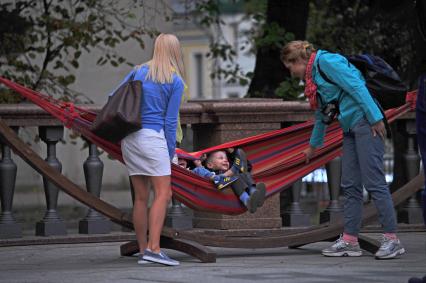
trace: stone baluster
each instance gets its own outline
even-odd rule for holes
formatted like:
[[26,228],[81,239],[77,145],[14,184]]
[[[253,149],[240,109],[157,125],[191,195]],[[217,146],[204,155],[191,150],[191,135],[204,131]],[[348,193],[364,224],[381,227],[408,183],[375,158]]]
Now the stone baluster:
[[283,215],[283,226],[290,226],[294,227],[301,226],[310,226],[310,215],[303,211],[300,205],[300,196],[302,185],[302,178],[293,184],[291,189],[292,197],[292,202],[290,206],[287,210]]
[[[18,238],[22,237],[22,229],[21,224],[16,222],[13,215],[12,208],[14,193],[17,170],[17,166],[16,165],[11,157],[11,152],[10,148],[7,144],[2,142],[0,137],[0,141],[2,146],[2,158],[0,162],[0,199],[1,203],[0,226],[0,239],[13,238]],[[18,128],[13,128],[17,133]]]
[[[43,177],[43,181],[45,193],[47,209],[43,219],[36,223],[36,235],[39,236],[62,235],[67,235],[66,228],[64,221],[60,217],[57,211],[57,206],[59,189],[45,177]],[[47,145],[47,158],[45,159],[49,165],[60,172],[62,171],[62,166],[56,156],[56,144],[63,136],[64,131],[62,126],[43,126],[39,128],[39,136]]]
[[[180,202],[173,197],[172,200],[172,205],[169,209],[165,221],[165,225],[177,229],[189,229],[193,227],[192,222],[192,216],[188,215],[184,210]],[[188,130],[187,125],[181,125],[182,129],[185,139],[183,140],[183,144],[187,142]],[[177,148],[183,148],[181,144],[177,143]],[[185,144],[188,146],[188,143]],[[191,138],[192,141],[192,135]]]
[[[83,165],[84,172],[87,191],[97,197],[100,197],[104,165],[98,156],[98,151],[96,145],[87,141],[89,146],[89,155]],[[79,233],[84,234],[108,234],[111,230],[111,222],[102,215],[96,211],[89,208],[86,217],[79,222]]]
[[165,221],[165,225],[176,229],[189,229],[193,227],[192,222],[192,217],[186,213],[185,212],[182,207],[180,202],[173,197],[172,200],[172,205],[169,210]]
[[[405,165],[404,163],[406,177],[407,181],[413,179],[419,173],[420,167],[420,157],[416,148],[415,143],[415,133],[416,135],[415,121],[409,119],[406,123],[406,132],[408,136],[408,141],[407,150],[404,156]],[[410,197],[410,198],[399,212],[398,217],[398,222],[401,222],[411,224],[418,224],[423,223],[422,212],[420,201],[420,195],[421,194],[417,193]]]
[[341,174],[341,157],[337,157],[325,165],[326,167],[328,186],[330,194],[330,202],[325,211],[320,214],[320,223],[326,222],[335,223],[342,222],[343,218],[343,209],[339,201],[340,188]]

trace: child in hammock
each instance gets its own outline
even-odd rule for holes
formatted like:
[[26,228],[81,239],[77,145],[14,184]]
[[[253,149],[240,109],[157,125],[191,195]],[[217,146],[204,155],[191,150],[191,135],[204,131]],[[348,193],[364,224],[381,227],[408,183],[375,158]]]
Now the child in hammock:
[[192,171],[201,176],[208,178],[216,185],[219,190],[230,185],[233,191],[247,208],[249,212],[254,213],[258,207],[263,206],[266,190],[264,183],[259,183],[255,184],[250,173],[250,169],[244,151],[241,149],[228,149],[228,151],[234,159],[231,167],[229,162],[227,154],[224,150],[220,150],[209,153],[205,160],[205,168],[203,165],[201,160],[194,160],[193,162],[196,167]]

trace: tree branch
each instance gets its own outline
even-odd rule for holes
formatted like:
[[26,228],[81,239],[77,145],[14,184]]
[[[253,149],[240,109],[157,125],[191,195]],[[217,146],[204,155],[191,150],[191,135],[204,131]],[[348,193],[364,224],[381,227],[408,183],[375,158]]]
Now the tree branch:
[[44,76],[44,73],[50,60],[51,56],[51,51],[50,49],[52,44],[51,39],[51,32],[49,26],[49,8],[52,1],[48,4],[47,0],[43,0],[44,10],[43,14],[45,15],[46,19],[45,25],[47,36],[46,48],[45,55],[42,66],[37,81],[33,84],[32,88],[37,90],[37,88]]

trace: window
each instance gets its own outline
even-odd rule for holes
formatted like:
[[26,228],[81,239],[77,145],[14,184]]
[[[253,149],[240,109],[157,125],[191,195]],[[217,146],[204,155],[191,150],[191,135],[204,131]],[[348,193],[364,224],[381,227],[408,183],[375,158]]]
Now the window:
[[194,53],[195,65],[195,73],[196,93],[196,97],[198,98],[202,98],[203,96],[203,57],[202,53],[196,53],[195,55]]

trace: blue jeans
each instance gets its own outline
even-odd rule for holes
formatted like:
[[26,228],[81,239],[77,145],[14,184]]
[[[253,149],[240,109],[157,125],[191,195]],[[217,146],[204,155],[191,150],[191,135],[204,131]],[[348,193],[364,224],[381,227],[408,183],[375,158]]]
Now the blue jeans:
[[386,181],[383,167],[384,143],[381,137],[377,136],[373,137],[371,127],[367,120],[363,118],[348,132],[344,133],[343,144],[342,170],[341,185],[345,197],[344,210],[344,232],[357,237],[361,227],[363,203],[363,186],[370,193],[378,212],[379,218],[385,233],[395,233],[396,229],[396,221],[394,208],[389,189]]

